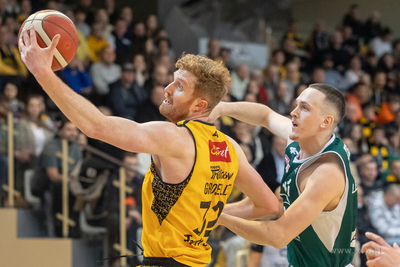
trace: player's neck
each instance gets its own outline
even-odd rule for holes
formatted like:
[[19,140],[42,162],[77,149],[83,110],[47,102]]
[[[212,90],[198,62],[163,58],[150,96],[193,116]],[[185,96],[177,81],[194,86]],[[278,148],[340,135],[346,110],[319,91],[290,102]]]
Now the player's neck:
[[303,140],[299,140],[298,142],[300,147],[300,151],[299,160],[304,159],[312,156],[316,154],[324,148],[324,147],[332,137],[332,133],[330,132],[326,134],[319,134],[318,136],[314,136],[310,138]]

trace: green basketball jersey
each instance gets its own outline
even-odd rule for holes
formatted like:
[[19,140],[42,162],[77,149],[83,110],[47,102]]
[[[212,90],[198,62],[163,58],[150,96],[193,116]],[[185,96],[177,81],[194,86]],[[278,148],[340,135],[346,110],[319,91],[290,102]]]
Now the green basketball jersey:
[[314,267],[318,266],[331,267],[340,267],[349,266],[353,258],[356,240],[357,196],[357,188],[351,173],[349,165],[349,160],[350,152],[338,136],[334,135],[321,151],[315,155],[303,160],[298,159],[300,148],[298,142],[293,142],[288,145],[285,152],[285,168],[283,178],[281,184],[281,190],[280,194],[283,199],[285,210],[299,197],[300,193],[297,181],[299,170],[304,170],[324,154],[329,153],[334,153],[341,159],[345,171],[346,181],[345,190],[338,205],[334,210],[321,213],[312,224],[288,244],[287,257],[291,267]]

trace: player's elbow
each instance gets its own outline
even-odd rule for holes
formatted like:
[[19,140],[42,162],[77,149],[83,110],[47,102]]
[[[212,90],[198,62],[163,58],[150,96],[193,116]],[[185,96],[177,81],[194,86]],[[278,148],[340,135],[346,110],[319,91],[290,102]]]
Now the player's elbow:
[[285,247],[291,241],[288,241],[285,235],[283,230],[278,230],[274,232],[274,238],[272,240],[271,245],[276,248],[279,249]]

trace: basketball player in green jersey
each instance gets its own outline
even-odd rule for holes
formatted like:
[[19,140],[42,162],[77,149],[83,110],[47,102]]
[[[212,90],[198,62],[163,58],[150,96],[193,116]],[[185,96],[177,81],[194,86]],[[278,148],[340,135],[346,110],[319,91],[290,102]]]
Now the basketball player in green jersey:
[[243,202],[227,205],[218,222],[244,238],[256,244],[272,246],[279,248],[288,245],[287,255],[290,266],[299,267],[314,267],[318,266],[333,267],[350,266],[354,255],[357,202],[357,188],[349,168],[349,151],[340,138],[333,133],[334,129],[344,116],[345,112],[345,100],[341,93],[333,87],[323,84],[312,84],[296,99],[297,105],[291,113],[292,120],[278,114],[265,105],[244,102],[228,103],[220,103],[214,110],[208,120],[213,121],[221,115],[228,115],[245,122],[266,127],[276,135],[288,140],[288,144],[285,154],[285,166],[280,193],[283,199],[285,211],[282,217],[275,221],[250,221],[229,215],[231,209],[247,209],[247,204]]

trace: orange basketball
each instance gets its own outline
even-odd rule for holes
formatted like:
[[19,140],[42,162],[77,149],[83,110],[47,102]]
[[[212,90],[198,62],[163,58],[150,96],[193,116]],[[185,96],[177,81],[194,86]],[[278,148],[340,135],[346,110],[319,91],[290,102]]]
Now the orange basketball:
[[78,37],[76,28],[73,22],[64,14],[58,11],[52,10],[42,10],[31,15],[25,20],[20,29],[18,36],[20,39],[20,34],[23,28],[29,31],[31,25],[33,24],[35,28],[38,45],[43,48],[44,48],[50,45],[51,41],[55,35],[60,34],[60,39],[54,54],[52,65],[52,70],[55,71],[59,70],[67,66],[75,56],[78,46]]

